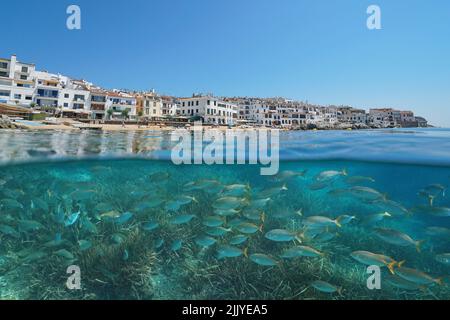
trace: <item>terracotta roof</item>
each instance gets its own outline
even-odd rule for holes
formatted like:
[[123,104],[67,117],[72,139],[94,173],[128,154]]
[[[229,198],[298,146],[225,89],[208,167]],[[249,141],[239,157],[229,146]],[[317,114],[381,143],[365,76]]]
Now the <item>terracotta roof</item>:
[[116,92],[107,92],[107,95],[111,97],[114,97],[128,99],[135,99],[135,96],[128,94],[123,94]]
[[100,95],[105,95],[106,97],[107,93],[107,92],[95,89],[90,89],[92,90],[88,90],[93,94]]
[[107,96],[114,97],[122,97],[119,93],[115,92],[107,92],[107,94],[106,92]]

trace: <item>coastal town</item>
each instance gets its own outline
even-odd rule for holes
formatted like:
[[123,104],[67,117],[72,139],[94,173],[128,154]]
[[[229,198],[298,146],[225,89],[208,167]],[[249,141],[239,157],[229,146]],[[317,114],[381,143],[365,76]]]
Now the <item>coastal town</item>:
[[146,128],[151,126],[170,127],[188,126],[195,121],[201,121],[206,125],[214,127],[240,127],[244,128],[267,127],[291,130],[320,129],[355,129],[413,127],[429,127],[427,119],[415,115],[412,111],[389,108],[358,109],[348,106],[322,106],[280,97],[270,98],[246,97],[219,97],[212,94],[194,94],[189,97],[178,97],[159,94],[153,89],[146,92],[120,89],[108,90],[84,80],[73,79],[67,76],[37,70],[35,64],[22,62],[14,55],[8,58],[0,58],[0,128],[60,128],[64,125],[73,128],[89,128],[106,129],[131,127]]

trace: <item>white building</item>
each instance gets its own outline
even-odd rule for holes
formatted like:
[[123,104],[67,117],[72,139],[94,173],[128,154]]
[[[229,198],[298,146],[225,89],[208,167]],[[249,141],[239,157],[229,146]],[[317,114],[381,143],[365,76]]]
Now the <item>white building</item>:
[[172,97],[168,96],[162,96],[161,98],[162,106],[161,110],[162,112],[162,116],[175,116],[177,112],[178,104],[176,100]]
[[15,54],[8,59],[0,58],[0,102],[14,105],[25,106],[29,106],[33,101],[33,97],[35,93],[35,66],[36,65],[17,61]]
[[258,119],[257,115],[257,111],[261,110],[262,105],[260,99],[246,98],[241,99],[237,98],[232,101],[238,106],[237,119],[238,122],[244,124],[256,124]]
[[326,107],[322,109],[324,123],[332,125],[335,125],[337,122],[338,124],[338,111],[336,107],[329,106],[331,107]]
[[338,118],[340,122],[348,123],[353,124],[366,124],[368,120],[368,117],[365,110],[359,109],[355,109],[351,107],[339,107],[338,110]]
[[163,107],[162,98],[153,91],[152,91],[148,93],[144,93],[141,97],[142,100],[143,98],[143,113],[144,117],[150,119],[153,117],[161,117],[163,113],[162,110]]
[[110,114],[112,119],[124,119],[124,113],[127,109],[129,119],[135,119],[137,116],[137,101],[136,97],[132,95],[125,92],[116,91],[112,91],[107,93],[106,101],[105,106],[107,114],[111,113]]
[[91,114],[90,109],[90,93],[89,88],[90,84],[80,80],[73,80],[65,77],[61,77],[62,87],[60,91],[58,102],[58,108],[64,112],[70,112],[76,114],[83,114],[88,116]]
[[414,114],[414,112],[410,111],[400,111],[400,121],[402,124],[405,123],[412,123],[417,122],[417,120]]
[[204,96],[202,95],[195,95],[190,98],[180,98],[178,107],[177,114],[181,116],[197,117],[201,117],[206,124],[229,125],[235,125],[237,118],[237,105],[222,100],[211,95]]
[[89,101],[89,109],[91,112],[91,117],[92,119],[101,120],[105,120],[106,116],[106,114],[107,92],[98,88],[92,88],[91,86],[90,90]]
[[305,103],[281,98],[268,98],[264,99],[256,98],[233,98],[239,108],[238,119],[240,123],[254,124],[266,126],[272,126],[284,128],[292,128],[309,125],[333,125],[338,122],[337,115],[337,109],[334,107],[321,107],[309,105]]
[[395,123],[393,113],[393,109],[389,108],[384,108],[380,109],[370,109],[369,112],[367,124],[377,127],[385,128],[393,126],[395,126]]
[[172,116],[198,117],[208,124],[232,125],[237,124],[248,124],[272,127],[291,128],[315,126],[322,128],[331,128],[339,122],[355,124],[367,124],[374,127],[404,127],[427,126],[426,120],[415,116],[413,112],[396,110],[391,108],[373,109],[367,114],[365,110],[348,107],[338,107],[332,106],[324,107],[278,97],[272,98],[251,98],[247,97],[219,98],[209,95],[195,95],[191,97],[178,99],[168,96],[160,96],[153,91],[139,94],[119,90],[107,91],[82,80],[75,80],[65,76],[36,70],[35,65],[18,61],[16,55],[9,58],[0,58],[0,103],[29,107],[33,104],[40,109],[53,109],[65,116],[98,119],[123,119],[126,112],[130,120],[142,115],[148,119]]
[[57,108],[59,105],[58,103],[60,95],[60,92],[63,87],[63,80],[60,75],[53,74],[46,72],[36,71],[36,78],[35,87],[36,87],[34,100],[37,106],[42,108],[49,107]]

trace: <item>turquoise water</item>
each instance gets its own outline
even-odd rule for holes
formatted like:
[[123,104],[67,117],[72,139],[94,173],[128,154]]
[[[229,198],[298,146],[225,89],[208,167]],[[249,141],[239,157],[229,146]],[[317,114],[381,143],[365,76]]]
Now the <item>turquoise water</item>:
[[41,122],[35,121],[19,120],[15,120],[15,122],[28,125],[33,126],[40,126],[45,125]]
[[[260,176],[259,166],[241,165],[206,166],[176,166],[166,159],[171,146],[168,134],[157,132],[115,134],[11,131],[0,132],[3,165],[0,169],[0,298],[6,299],[450,299],[449,263],[442,254],[450,253],[450,199],[446,190],[450,180],[449,131],[445,130],[332,132],[290,132],[282,135],[280,173],[276,176]],[[362,250],[387,256],[402,264],[393,265],[393,275],[386,266],[388,261],[382,260],[381,290],[368,290],[366,266],[352,257],[352,253]],[[68,290],[65,284],[68,277],[66,270],[69,265],[79,265],[81,273],[81,290]],[[308,247],[316,253],[287,259],[286,252],[298,246]],[[379,233],[387,229],[402,233],[402,240],[383,237]],[[329,218],[327,226],[312,224],[311,216]],[[333,292],[327,292],[317,284],[319,280],[329,284]],[[376,221],[374,215],[386,212],[391,216]],[[344,219],[344,214],[355,219]]]

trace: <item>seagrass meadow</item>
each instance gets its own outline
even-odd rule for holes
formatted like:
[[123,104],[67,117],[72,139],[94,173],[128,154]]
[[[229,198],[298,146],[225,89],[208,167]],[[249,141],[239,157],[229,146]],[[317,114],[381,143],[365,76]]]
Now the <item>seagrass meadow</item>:
[[[357,159],[335,159],[327,154],[317,155],[317,146],[325,141],[294,147],[296,151],[312,149],[308,158],[292,156],[292,146],[282,145],[282,158],[278,175],[262,177],[259,166],[241,165],[175,165],[166,159],[154,159],[130,156],[77,158],[62,157],[50,162],[48,149],[40,149],[37,161],[9,161],[0,167],[0,299],[7,299],[293,299],[450,299],[450,199],[446,191],[450,180],[450,166],[446,164],[447,154],[435,154],[433,162],[420,157],[419,148],[408,141],[404,150],[405,162],[394,156],[390,159],[376,159],[366,152],[367,159],[358,158],[369,149],[354,150]],[[380,289],[370,290],[367,286],[367,268],[372,264],[381,269]],[[73,265],[80,267],[81,290],[69,290],[67,267]],[[401,152],[397,139],[410,139],[409,135],[398,133],[383,133],[396,138],[389,142],[395,152]],[[416,158],[407,153],[415,149]],[[413,138],[421,143],[422,135]],[[284,141],[293,141],[291,135]],[[94,133],[89,139],[97,139]],[[440,139],[442,132],[434,137]]]

